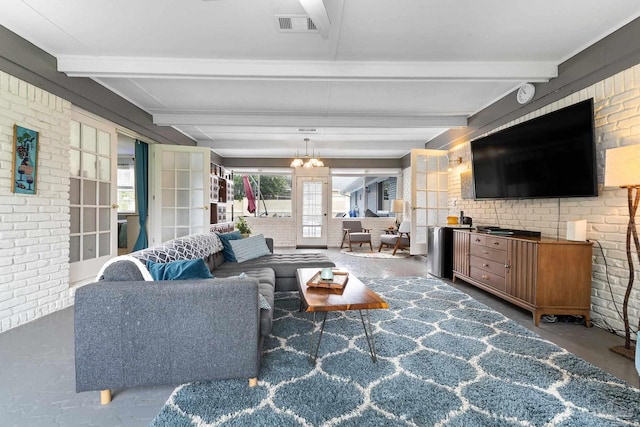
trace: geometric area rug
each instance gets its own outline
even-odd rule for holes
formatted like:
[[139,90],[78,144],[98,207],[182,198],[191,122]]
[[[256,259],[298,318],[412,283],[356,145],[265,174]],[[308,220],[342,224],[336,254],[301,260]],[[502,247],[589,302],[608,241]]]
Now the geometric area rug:
[[308,361],[311,314],[298,312],[299,302],[295,294],[288,293],[276,296],[272,336],[265,343],[258,386],[249,389],[246,379],[191,383],[177,388],[152,423],[153,427],[166,426],[455,426],[640,426],[640,391],[559,347],[434,277],[360,279],[389,302],[390,310],[372,310],[370,314],[379,362],[372,363],[358,312],[329,313],[316,365]]

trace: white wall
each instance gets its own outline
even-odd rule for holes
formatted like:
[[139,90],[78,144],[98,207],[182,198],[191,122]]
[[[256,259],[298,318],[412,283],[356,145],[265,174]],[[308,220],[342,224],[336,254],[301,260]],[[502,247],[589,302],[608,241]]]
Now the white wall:
[[[68,294],[69,262],[69,119],[70,104],[62,99],[0,71],[0,332],[4,331],[70,305],[72,301]],[[39,145],[36,195],[12,194],[12,186],[13,129],[14,123],[39,132]]]
[[[274,247],[296,247],[295,219],[291,218],[272,218],[246,217],[246,221],[251,225],[253,235],[262,234],[266,237],[274,238]],[[361,220],[363,228],[371,228],[373,250],[377,250],[380,242],[380,237],[388,226],[395,224],[395,218],[391,217],[361,217],[352,219]],[[329,218],[328,225],[328,247],[340,247],[342,239],[342,220],[350,218]]]
[[[640,143],[640,64],[556,102],[550,104],[498,129],[501,129],[589,98],[594,98],[596,138],[596,150],[599,190],[599,197],[496,201],[461,200],[460,173],[470,169],[470,146],[468,142],[450,151],[451,156],[463,158],[463,164],[455,168],[449,175],[449,215],[458,215],[460,210],[464,210],[466,215],[472,217],[474,225],[499,225],[503,227],[541,231],[544,236],[554,238],[559,234],[560,238],[566,238],[566,221],[586,218],[588,222],[587,238],[600,241],[609,267],[609,276],[615,300],[620,311],[628,278],[625,243],[628,214],[626,190],[603,188],[605,149]],[[598,326],[623,330],[623,324],[616,311],[607,282],[604,260],[597,245],[593,246],[592,309],[591,317]],[[640,283],[636,283],[635,289],[631,296],[629,313],[632,326],[637,325],[640,314]],[[635,270],[639,272],[638,260],[634,254]]]

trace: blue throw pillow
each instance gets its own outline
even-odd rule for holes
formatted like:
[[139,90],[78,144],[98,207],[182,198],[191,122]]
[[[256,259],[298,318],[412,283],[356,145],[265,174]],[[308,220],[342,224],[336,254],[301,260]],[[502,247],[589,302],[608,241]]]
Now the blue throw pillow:
[[238,230],[233,232],[225,233],[218,234],[219,237],[224,247],[222,253],[223,251],[223,257],[226,262],[237,262],[232,248],[230,242],[232,240],[238,240],[242,239],[242,235]]
[[147,261],[147,267],[153,279],[157,281],[164,280],[176,280],[199,279],[214,278],[203,259],[199,258],[198,259],[188,260],[180,260],[167,263],[156,263],[152,261]]

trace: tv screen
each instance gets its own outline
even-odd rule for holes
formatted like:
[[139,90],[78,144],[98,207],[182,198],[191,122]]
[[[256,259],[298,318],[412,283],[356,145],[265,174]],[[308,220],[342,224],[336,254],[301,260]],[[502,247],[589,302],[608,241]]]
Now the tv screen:
[[530,198],[580,197],[597,196],[597,185],[594,134],[593,101],[587,100],[516,125],[471,142],[472,166],[476,199],[507,199]]

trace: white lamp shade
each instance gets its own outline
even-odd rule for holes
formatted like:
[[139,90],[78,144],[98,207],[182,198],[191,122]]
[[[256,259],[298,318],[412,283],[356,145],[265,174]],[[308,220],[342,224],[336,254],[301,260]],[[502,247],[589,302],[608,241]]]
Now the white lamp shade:
[[605,181],[604,185],[607,187],[627,187],[640,185],[640,144],[625,146],[606,150],[605,171]]
[[403,200],[397,199],[392,201],[392,207],[391,211],[395,213],[402,213],[403,211]]

